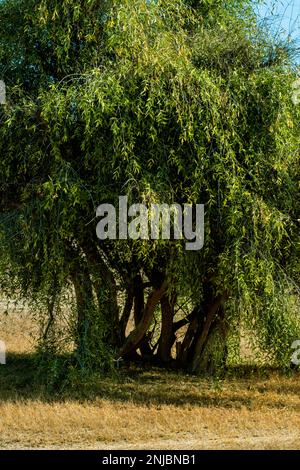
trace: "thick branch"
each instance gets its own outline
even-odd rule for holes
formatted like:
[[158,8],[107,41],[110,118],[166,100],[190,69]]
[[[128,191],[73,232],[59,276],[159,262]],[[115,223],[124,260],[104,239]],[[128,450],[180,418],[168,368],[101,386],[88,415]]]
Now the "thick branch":
[[182,319],[174,323],[173,324],[173,332],[176,333],[179,329],[188,324],[194,319],[197,312],[197,309],[194,309],[191,313]]
[[122,348],[119,351],[118,356],[122,357],[127,355],[136,349],[146,333],[151,323],[155,309],[158,304],[165,293],[167,289],[167,284],[165,280],[159,289],[154,290],[149,296],[146,306],[145,306],[142,318],[134,330],[131,332]]

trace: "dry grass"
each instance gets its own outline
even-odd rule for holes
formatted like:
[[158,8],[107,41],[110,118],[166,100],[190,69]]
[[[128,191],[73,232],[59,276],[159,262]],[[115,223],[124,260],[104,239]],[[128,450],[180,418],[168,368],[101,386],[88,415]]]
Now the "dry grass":
[[0,339],[6,340],[8,348],[8,364],[0,367],[0,448],[9,449],[27,448],[94,449],[300,449],[300,374],[283,375],[275,371],[239,370],[221,382],[153,369],[148,371],[137,369],[124,370],[118,379],[105,378],[99,379],[82,391],[74,389],[64,393],[49,396],[35,379],[34,357],[30,332],[35,332],[27,315],[20,316],[20,311],[10,317],[0,317]]
[[250,410],[246,408],[236,409],[215,408],[196,406],[184,406],[179,408],[171,405],[153,406],[138,405],[131,403],[111,403],[99,399],[92,403],[77,403],[73,401],[49,404],[38,401],[10,402],[1,404],[1,448],[70,448],[99,449],[103,448],[120,449],[167,448],[174,449],[261,448],[299,448],[299,440],[300,418],[298,414],[287,409],[273,410],[263,409]]

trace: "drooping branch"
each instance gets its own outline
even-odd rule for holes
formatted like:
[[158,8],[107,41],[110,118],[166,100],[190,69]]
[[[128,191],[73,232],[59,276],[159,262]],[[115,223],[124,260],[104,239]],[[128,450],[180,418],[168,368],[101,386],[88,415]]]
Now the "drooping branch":
[[110,344],[119,346],[121,344],[122,338],[120,327],[119,308],[117,294],[117,286],[113,271],[109,267],[99,251],[97,246],[90,241],[90,243],[82,243],[81,246],[86,258],[91,271],[93,284],[98,300],[99,309],[103,309],[103,305],[105,301],[107,313],[106,317],[109,321],[110,327]]
[[93,305],[93,296],[92,285],[89,273],[86,266],[84,267],[82,262],[78,264],[78,269],[73,268],[70,274],[74,286],[77,308],[77,344],[79,349],[85,346],[85,340],[89,326],[89,321],[88,314]]
[[54,313],[55,305],[58,294],[58,284],[57,279],[55,279],[52,286],[51,291],[49,294],[47,305],[48,321],[45,329],[43,335],[43,340],[45,343],[48,337],[48,334],[54,322]]

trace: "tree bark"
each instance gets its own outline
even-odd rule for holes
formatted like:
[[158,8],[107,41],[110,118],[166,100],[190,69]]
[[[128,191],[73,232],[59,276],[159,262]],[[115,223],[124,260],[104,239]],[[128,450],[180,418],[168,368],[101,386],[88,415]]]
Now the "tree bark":
[[190,315],[190,322],[186,333],[178,354],[177,359],[178,365],[182,367],[186,367],[188,362],[190,353],[195,336],[199,328],[200,316],[200,307],[195,307],[193,311]]
[[209,306],[207,310],[204,326],[200,335],[196,342],[193,357],[192,363],[190,368],[192,372],[196,372],[200,364],[201,360],[201,355],[208,337],[211,327],[215,319],[217,313],[219,309],[227,298],[227,293],[225,293],[217,296],[217,297]]
[[[137,326],[142,319],[143,314],[144,310],[144,289],[145,287],[142,278],[139,273],[134,280],[134,314],[135,326]],[[144,337],[142,339],[139,344],[139,348],[140,352],[143,357],[148,357],[152,356],[152,350],[149,344],[149,339],[146,332]]]
[[159,289],[154,290],[149,296],[140,321],[134,330],[130,334],[124,344],[120,349],[118,353],[118,357],[124,357],[137,349],[140,343],[143,339],[148,330],[152,320],[155,309],[158,304],[165,293],[167,289],[167,283],[168,282],[164,281]]

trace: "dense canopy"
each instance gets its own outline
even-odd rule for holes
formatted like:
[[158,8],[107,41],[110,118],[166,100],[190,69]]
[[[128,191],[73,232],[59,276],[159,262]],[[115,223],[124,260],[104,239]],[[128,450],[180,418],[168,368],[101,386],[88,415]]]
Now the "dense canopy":
[[[73,344],[75,363],[84,369],[107,366],[113,356],[175,365],[195,372],[222,368],[231,355],[239,353],[241,335],[250,335],[259,351],[286,364],[289,360],[292,342],[299,334],[299,227],[300,211],[299,188],[299,107],[293,103],[292,94],[297,72],[290,59],[291,44],[277,44],[270,34],[258,26],[250,1],[222,1],[144,0],[4,0],[0,5],[0,77],[7,85],[7,104],[0,109],[1,192],[0,215],[0,273],[3,292],[37,303],[42,328],[41,349],[59,352]],[[99,240],[96,235],[96,209],[102,203],[117,204],[120,195],[128,195],[130,203],[205,204],[205,242],[202,250],[187,252],[182,241],[169,240]],[[66,298],[71,307],[66,314]]]

